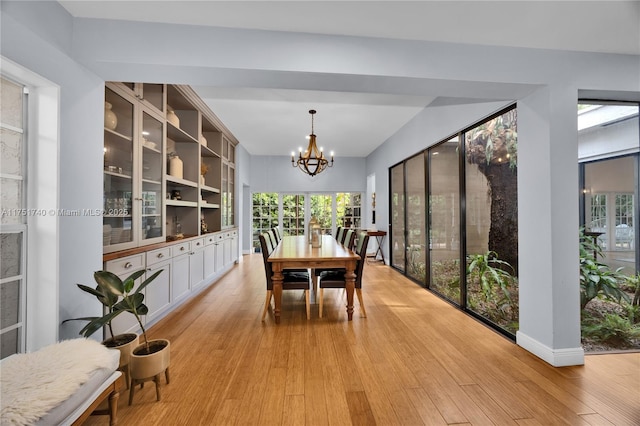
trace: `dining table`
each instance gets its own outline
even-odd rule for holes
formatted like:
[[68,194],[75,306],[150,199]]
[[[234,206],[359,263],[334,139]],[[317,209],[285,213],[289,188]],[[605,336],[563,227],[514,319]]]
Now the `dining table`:
[[[283,269],[309,269],[344,268],[347,299],[347,314],[349,322],[353,317],[355,280],[356,276],[355,269],[359,256],[353,251],[342,245],[332,235],[322,235],[320,247],[313,247],[307,236],[284,236],[267,259],[272,265],[273,294],[275,306],[274,315],[276,324],[280,324],[282,293]],[[311,270],[311,276],[315,275]]]

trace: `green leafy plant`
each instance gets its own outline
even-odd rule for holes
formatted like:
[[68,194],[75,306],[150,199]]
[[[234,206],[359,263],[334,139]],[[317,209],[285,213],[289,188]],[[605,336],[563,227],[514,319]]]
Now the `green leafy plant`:
[[583,324],[582,329],[582,334],[586,337],[617,345],[633,345],[634,340],[640,338],[640,327],[634,326],[630,320],[619,315],[613,314],[605,314],[604,318],[598,322]]
[[146,347],[148,348],[148,342],[145,328],[140,317],[148,313],[148,309],[144,303],[144,295],[141,291],[154,280],[164,270],[159,270],[147,278],[134,290],[135,281],[147,271],[143,269],[133,273],[123,281],[116,275],[107,271],[96,271],[93,276],[97,284],[96,289],[81,284],[77,284],[80,289],[95,296],[105,308],[106,314],[100,317],[86,317],[70,319],[64,321],[79,320],[89,321],[80,331],[80,335],[87,337],[106,326],[112,338],[114,338],[112,323],[113,319],[124,312],[128,312],[135,316],[141,329]]
[[626,284],[631,290],[634,294],[631,304],[636,307],[640,306],[640,273],[632,276],[625,276]]
[[144,303],[144,295],[141,291],[154,280],[163,270],[157,271],[149,277],[147,277],[134,291],[135,281],[143,275],[146,271],[143,269],[133,273],[123,281],[116,275],[108,271],[99,271],[94,274],[96,280],[101,288],[112,297],[121,299],[113,306],[114,316],[124,312],[128,312],[136,318],[142,332],[145,348],[149,351],[149,345],[146,331],[140,316],[148,314],[148,308]]
[[623,268],[619,268],[613,271],[606,265],[597,261],[594,255],[598,251],[597,244],[593,243],[592,240],[584,235],[584,231],[581,228],[580,243],[580,297],[581,309],[583,310],[588,303],[596,297],[616,302],[620,304],[623,301],[629,302],[630,300],[627,294],[619,288],[619,283],[625,279],[620,272]]
[[508,270],[514,271],[509,263],[498,259],[497,253],[493,251],[489,251],[483,254],[467,255],[467,276],[471,279],[475,279],[479,282],[481,291],[486,301],[492,300],[496,296],[495,288],[499,287],[506,299],[510,301],[511,299],[509,288],[514,278]]

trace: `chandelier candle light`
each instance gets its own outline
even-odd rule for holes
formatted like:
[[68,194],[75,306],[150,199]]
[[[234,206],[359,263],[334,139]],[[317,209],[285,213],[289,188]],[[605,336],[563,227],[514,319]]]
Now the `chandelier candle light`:
[[330,162],[325,156],[322,148],[318,149],[316,142],[316,135],[314,134],[313,119],[315,113],[316,115],[316,110],[310,110],[312,127],[309,137],[309,144],[305,152],[302,151],[302,147],[299,148],[299,155],[297,161],[295,158],[295,153],[292,151],[292,166],[297,167],[305,173],[313,177],[323,171],[328,167],[332,167],[334,162],[334,155],[331,151],[331,158]]

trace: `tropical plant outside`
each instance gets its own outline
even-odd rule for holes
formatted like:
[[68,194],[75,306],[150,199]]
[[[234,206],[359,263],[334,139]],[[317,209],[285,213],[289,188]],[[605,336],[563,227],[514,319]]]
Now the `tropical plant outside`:
[[622,274],[622,267],[612,271],[606,264],[597,261],[598,256],[602,259],[604,255],[600,247],[591,237],[585,236],[584,229],[580,229],[580,293],[582,342],[587,352],[623,349],[640,349],[640,307],[637,303],[636,297],[640,275],[626,276]]

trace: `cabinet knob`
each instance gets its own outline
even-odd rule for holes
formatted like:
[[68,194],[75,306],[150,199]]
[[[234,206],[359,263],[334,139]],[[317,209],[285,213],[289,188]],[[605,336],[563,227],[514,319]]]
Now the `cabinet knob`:
[[161,253],[158,253],[157,256],[157,258],[162,258],[165,256]]
[[184,251],[185,249],[185,248],[183,245],[181,248],[180,246],[180,251]]
[[133,266],[131,262],[126,262],[124,266],[125,269],[128,269],[132,267]]

